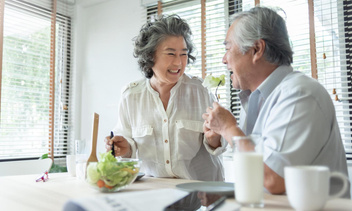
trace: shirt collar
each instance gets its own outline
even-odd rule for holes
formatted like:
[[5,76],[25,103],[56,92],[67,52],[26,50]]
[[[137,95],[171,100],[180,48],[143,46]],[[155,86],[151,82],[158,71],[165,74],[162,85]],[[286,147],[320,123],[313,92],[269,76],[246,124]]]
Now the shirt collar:
[[293,72],[293,68],[290,66],[282,65],[277,68],[260,84],[257,89],[258,90],[260,91],[261,95],[264,99],[267,99],[272,92],[281,82],[289,73]]
[[[290,66],[282,65],[277,68],[261,83],[255,91],[259,91],[261,95],[264,99],[267,99],[270,94],[289,73],[293,72],[293,68]],[[240,100],[245,102],[247,101],[250,94],[251,94],[250,90],[244,90],[239,93]]]
[[[185,75],[184,77],[184,73],[179,79],[175,86],[170,90],[170,94],[173,95],[173,93],[175,93],[178,88],[182,83],[184,79]],[[154,95],[159,96],[159,93],[151,87],[150,80],[151,79],[147,79],[147,83],[146,86],[149,92],[150,92]],[[171,96],[170,97],[171,99]]]

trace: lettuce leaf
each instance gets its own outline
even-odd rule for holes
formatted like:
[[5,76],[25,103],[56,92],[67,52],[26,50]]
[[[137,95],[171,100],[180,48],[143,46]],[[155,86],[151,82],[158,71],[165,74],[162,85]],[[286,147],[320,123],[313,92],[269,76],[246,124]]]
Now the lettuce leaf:
[[218,86],[222,86],[225,85],[225,75],[223,74],[218,77],[215,77],[211,75],[207,75],[204,80],[202,84],[205,87],[210,88],[214,88]]

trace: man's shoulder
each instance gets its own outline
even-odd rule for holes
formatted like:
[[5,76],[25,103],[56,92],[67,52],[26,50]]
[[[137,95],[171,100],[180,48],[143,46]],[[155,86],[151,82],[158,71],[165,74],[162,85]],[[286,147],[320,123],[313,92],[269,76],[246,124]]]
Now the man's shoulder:
[[302,97],[315,99],[316,102],[321,103],[327,103],[331,101],[331,97],[326,89],[318,80],[308,76],[301,72],[295,71],[286,76],[282,81],[278,87],[277,93],[281,93],[288,97],[289,96],[296,97],[300,96]]
[[290,73],[282,80],[281,84],[285,89],[290,88],[295,90],[296,89],[304,89],[308,88],[312,89],[313,88],[324,89],[324,87],[315,79],[310,77],[303,73],[299,71],[294,71]]

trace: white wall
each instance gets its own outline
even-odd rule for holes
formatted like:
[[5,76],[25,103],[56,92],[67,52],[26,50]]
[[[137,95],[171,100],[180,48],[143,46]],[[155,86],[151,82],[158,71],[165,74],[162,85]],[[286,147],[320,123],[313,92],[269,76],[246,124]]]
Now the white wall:
[[76,85],[75,90],[77,98],[75,98],[75,112],[77,119],[74,124],[75,132],[75,139],[85,139],[91,147],[92,125],[93,115],[94,111],[100,115],[98,136],[98,152],[105,152],[104,137],[109,135],[110,131],[115,125],[117,118],[118,104],[122,87],[130,82],[143,77],[138,68],[137,61],[133,56],[133,44],[132,40],[138,33],[142,23],[140,0],[77,0],[77,8],[75,40],[76,57],[75,64],[76,72],[75,81]]

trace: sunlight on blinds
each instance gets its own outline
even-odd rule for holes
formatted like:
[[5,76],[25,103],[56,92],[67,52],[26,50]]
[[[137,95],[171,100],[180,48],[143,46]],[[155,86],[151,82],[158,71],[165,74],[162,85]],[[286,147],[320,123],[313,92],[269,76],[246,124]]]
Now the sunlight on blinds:
[[58,1],[56,18],[55,69],[55,88],[54,93],[55,97],[54,114],[54,130],[49,128],[50,116],[49,104],[50,100],[50,63],[50,36],[52,1],[48,0],[17,1],[6,0],[4,12],[4,47],[2,78],[0,136],[0,159],[35,158],[49,152],[49,133],[54,132],[54,157],[64,157],[68,150],[70,141],[73,137],[72,122],[72,89],[71,85],[72,51],[71,16],[73,12],[73,5],[69,5],[65,0]]
[[[217,91],[218,97],[220,104],[227,108],[231,107],[230,106],[230,99],[229,95],[230,85],[230,75],[225,64],[222,63],[222,59],[225,53],[225,47],[223,44],[226,36],[227,26],[227,17],[228,15],[227,6],[225,10],[225,0],[214,0],[212,1],[206,1],[206,74],[209,75],[210,74],[217,77],[223,74],[227,77],[225,79],[226,81],[225,86],[219,87]],[[213,93],[215,92],[213,89]]]
[[[249,10],[250,8],[254,7],[254,1],[252,0],[246,0],[242,1],[236,0],[231,0],[230,2],[229,0],[228,13],[229,18],[228,25],[232,24],[231,23],[231,15],[232,15],[238,12],[243,11]],[[240,91],[241,90],[234,89],[232,86],[232,84],[230,84],[231,88],[230,97],[230,108],[232,113],[233,113],[239,123],[239,119],[241,107],[240,101],[238,95]]]
[[289,37],[294,54],[293,55],[293,62],[292,66],[295,70],[303,72],[311,77],[310,53],[309,30],[309,26],[308,5],[307,0],[288,0],[284,1],[266,0],[261,0],[260,2],[261,6],[267,6],[273,8],[280,8],[284,11],[279,13],[286,21]]
[[[351,132],[352,128],[351,126],[352,110],[350,106],[351,98],[351,66],[348,67],[346,61],[351,59],[350,55],[346,55],[346,42],[348,42],[345,38],[345,28],[347,31],[349,27],[345,27],[345,21],[349,21],[345,19],[344,20],[343,1],[333,0],[326,1],[316,0],[314,3],[315,23],[316,27],[315,31],[316,35],[317,57],[318,75],[318,79],[325,87],[331,96],[334,103],[342,137],[345,147],[346,153],[352,153]],[[352,154],[349,154],[348,157],[352,158]]]
[[[225,53],[223,43],[225,38],[227,26],[226,27],[228,11],[224,0],[206,0],[205,3],[205,57],[206,60],[205,73],[215,76],[219,76],[222,74],[226,74],[226,81],[225,86],[219,87],[217,91],[220,103],[228,109],[230,105],[230,80],[229,73],[226,68],[226,65],[222,64],[222,58]],[[193,35],[193,41],[196,47],[195,56],[196,54],[196,59],[195,63],[188,66],[185,72],[202,78],[202,57],[201,29],[201,2],[198,0],[193,1],[173,1],[163,4],[163,14],[178,14],[181,18],[186,19],[191,28]],[[216,89],[212,90],[214,94]]]
[[[344,33],[345,33],[344,21],[343,2],[336,0],[314,0],[314,13],[315,39],[318,77],[318,81],[326,88],[332,99],[335,106],[336,114],[346,152],[347,153],[352,153],[351,146],[351,117],[352,119],[350,104],[349,102],[351,93],[350,74],[350,69],[347,69],[346,60],[346,46]],[[269,6],[276,6],[280,7],[286,12],[287,18],[287,25],[294,53],[293,58],[293,64],[294,70],[299,70],[311,76],[310,60],[309,29],[308,4],[307,0],[284,1],[262,0],[260,5]],[[352,156],[347,154],[348,157],[352,158]]]
[[10,1],[5,1],[4,22],[4,52],[3,57],[1,115],[0,148],[0,158],[7,157],[32,157],[39,156],[48,152],[49,112],[49,86],[50,46],[50,11],[28,7],[25,3]]
[[[348,158],[352,159],[352,138],[351,134],[352,126],[352,109],[350,104],[352,96],[351,82],[352,28],[352,6],[350,1],[330,0],[314,0],[313,5],[314,11],[308,9],[308,0],[260,0],[260,5],[269,7],[278,10],[280,15],[286,20],[290,40],[293,51],[293,65],[294,70],[303,72],[311,77],[312,75],[311,56],[312,60],[316,55],[317,77],[318,81],[325,87],[330,94],[335,106],[338,121],[343,141]],[[225,66],[221,62],[223,54],[223,42],[229,22],[227,18],[238,11],[247,10],[255,6],[255,0],[206,0],[206,73],[215,75],[226,74],[229,76]],[[199,53],[202,53],[201,44],[200,31],[201,27],[200,22],[200,1],[174,1],[170,0],[163,4],[163,12],[168,14],[175,13],[188,20],[192,28],[194,35],[194,39],[198,52],[196,64],[192,65],[188,73],[195,75],[201,76],[201,61]],[[230,108],[238,120],[241,107],[238,97],[239,90],[234,90],[232,86],[223,90],[219,90],[221,103]],[[314,43],[310,43],[310,27],[309,23],[310,13],[313,14],[314,24]],[[311,46],[315,47],[311,53]],[[231,82],[226,81],[229,87]],[[225,101],[229,98],[229,102]]]
[[[72,71],[74,64],[74,47],[72,44],[74,40],[74,35],[73,31],[75,14],[73,5],[67,0],[59,0],[57,4],[56,31],[56,71],[55,82],[56,86],[55,93],[54,140],[54,155],[58,161],[61,158],[65,158],[66,154],[72,154],[74,149],[74,132],[73,128],[74,124],[74,112],[75,103],[73,99],[73,90],[75,90],[74,75]],[[60,162],[65,165],[64,159]]]
[[[351,25],[352,21],[351,14],[352,10],[349,1],[329,0],[313,0],[314,12],[314,25],[317,65],[317,77],[319,82],[326,88],[332,99],[335,106],[336,114],[347,156],[350,160],[352,157],[352,138],[351,136],[352,126],[351,92],[351,64],[348,62],[351,60],[350,47],[352,44],[351,38],[352,34]],[[311,70],[310,49],[308,0],[286,0],[282,1],[270,0],[261,0],[259,5],[274,8],[280,8],[284,11],[280,13],[286,21],[292,48],[294,52],[292,65],[295,70],[303,72],[309,76],[312,76]],[[254,6],[253,0],[246,0],[241,2],[235,1],[232,11],[241,11],[241,6],[243,6],[243,10],[247,10]],[[235,115],[239,113],[240,104],[237,100],[238,90],[232,90],[232,105]]]
[[163,14],[167,15],[176,14],[187,21],[191,29],[193,37],[193,42],[195,46],[194,52],[193,54],[196,58],[195,62],[189,65],[186,69],[186,73],[197,76],[202,77],[201,66],[201,54],[202,50],[201,45],[201,8],[200,1],[198,0],[196,1],[190,1],[183,3],[176,4],[172,4],[173,2],[167,4],[163,4]]

